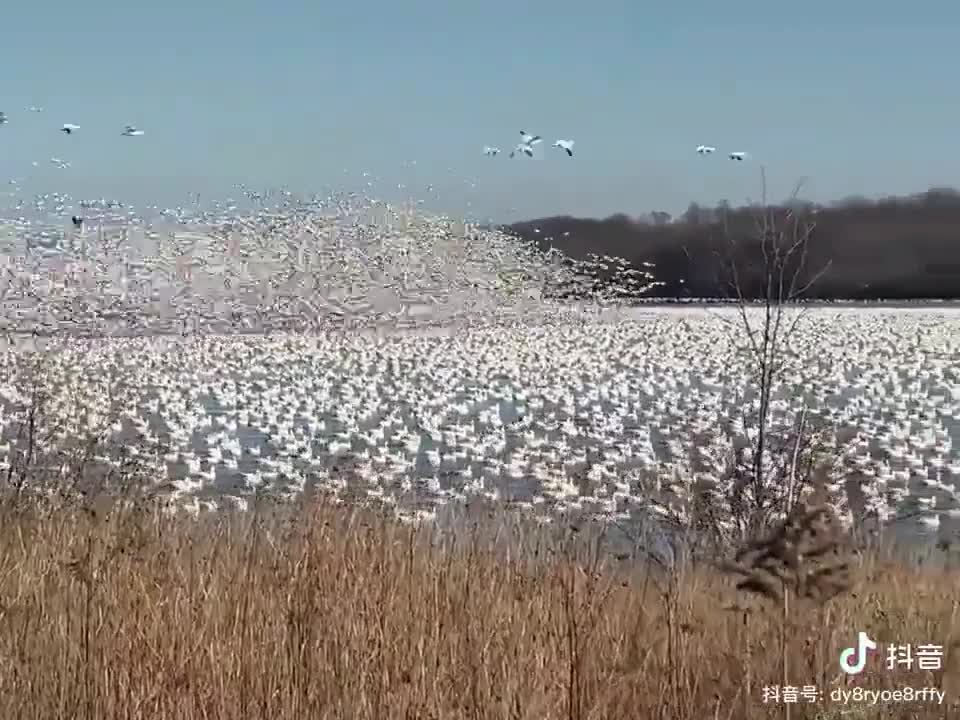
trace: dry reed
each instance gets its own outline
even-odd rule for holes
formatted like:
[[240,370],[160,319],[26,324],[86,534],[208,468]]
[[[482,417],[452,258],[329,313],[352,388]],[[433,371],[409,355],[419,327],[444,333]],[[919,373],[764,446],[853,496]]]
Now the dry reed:
[[[784,707],[761,702],[762,686],[781,684],[780,610],[744,598],[724,574],[691,568],[667,582],[651,568],[610,559],[593,540],[555,543],[542,531],[507,517],[465,519],[456,531],[416,530],[375,513],[313,502],[294,509],[260,508],[255,513],[173,518],[146,506],[108,508],[101,499],[93,509],[6,509],[0,519],[0,718],[272,718],[538,718],[757,718],[781,716]],[[958,582],[954,574],[857,563],[858,586],[814,611],[787,617],[790,684],[839,687],[837,654],[862,628],[881,642],[948,643],[954,629]],[[941,672],[885,673],[879,669],[857,679],[873,687],[950,685]],[[942,717],[946,707],[913,705],[889,708],[885,717]],[[830,717],[840,709],[826,701],[793,707],[793,717]]]

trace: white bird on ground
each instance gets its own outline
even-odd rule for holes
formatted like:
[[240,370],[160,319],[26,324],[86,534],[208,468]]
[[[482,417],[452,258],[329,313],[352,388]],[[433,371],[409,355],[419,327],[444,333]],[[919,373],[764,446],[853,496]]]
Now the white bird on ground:
[[735,160],[741,162],[746,158],[747,154],[746,152],[739,151],[737,152],[731,152],[728,157],[732,160]]
[[80,129],[80,126],[70,123],[65,123],[61,129],[61,132],[64,132],[66,134],[71,134],[75,131]]
[[500,149],[495,147],[485,146],[483,150],[484,154],[488,156],[493,156],[497,155],[500,151]]
[[557,140],[553,145],[553,147],[557,147],[563,149],[571,158],[573,155],[573,151],[572,149],[574,144],[574,140]]
[[127,125],[122,133],[123,136],[133,137],[140,136],[144,135],[144,131],[136,128],[136,127],[131,125]]
[[714,153],[717,149],[715,147],[703,145],[699,145],[696,149],[696,152],[701,155]]

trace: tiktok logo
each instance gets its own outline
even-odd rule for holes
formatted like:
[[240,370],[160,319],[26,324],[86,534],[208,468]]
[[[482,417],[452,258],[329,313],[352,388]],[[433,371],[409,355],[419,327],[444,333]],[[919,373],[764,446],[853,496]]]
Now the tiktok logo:
[[844,673],[852,675],[861,673],[865,668],[867,657],[867,651],[877,649],[877,644],[869,638],[866,632],[860,631],[858,634],[858,638],[856,647],[846,648],[840,654],[840,665],[841,669]]

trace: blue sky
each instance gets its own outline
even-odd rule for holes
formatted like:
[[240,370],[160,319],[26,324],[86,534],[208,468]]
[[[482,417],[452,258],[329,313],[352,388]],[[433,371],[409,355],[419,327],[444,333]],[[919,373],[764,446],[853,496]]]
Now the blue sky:
[[[681,211],[692,201],[739,203],[759,195],[759,163],[766,165],[772,196],[783,197],[800,178],[807,178],[804,196],[823,202],[845,196],[916,192],[933,185],[960,185],[960,96],[954,76],[960,54],[960,4],[931,0],[914,4],[873,1],[778,3],[754,1],[654,3],[626,2],[375,0],[341,3],[312,0],[120,2],[116,0],[9,0],[0,17],[0,107],[10,119],[0,130],[0,175],[21,180],[24,188],[167,203],[193,192],[223,198],[238,181],[261,187],[284,184],[304,192],[359,187],[363,171],[376,178],[376,193],[390,198],[406,193],[451,213],[504,220],[555,214],[606,216],[614,212]],[[537,159],[482,156],[484,144],[510,149],[524,128],[548,138]],[[736,164],[719,155],[703,158],[692,152],[699,143],[752,153],[752,162]],[[547,145],[557,137],[576,139],[574,159]],[[144,128],[143,138],[119,137],[126,122]],[[82,126],[72,138],[56,131],[64,121]],[[53,155],[73,162],[70,170],[57,170],[48,161]],[[41,115],[25,112],[31,104],[45,108]]]

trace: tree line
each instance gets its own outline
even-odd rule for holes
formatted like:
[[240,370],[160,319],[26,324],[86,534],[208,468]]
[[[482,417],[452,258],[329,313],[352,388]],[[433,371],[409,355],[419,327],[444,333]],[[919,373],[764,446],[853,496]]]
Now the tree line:
[[771,231],[786,245],[803,235],[806,253],[796,255],[796,262],[802,262],[801,282],[815,281],[804,295],[809,299],[897,300],[908,299],[960,299],[960,191],[936,188],[921,194],[872,200],[856,197],[826,206],[798,200],[769,208],[766,216],[774,221],[763,230],[764,211],[756,205],[735,207],[723,202],[713,209],[693,204],[677,219],[661,211],[633,218],[621,213],[601,220],[558,216],[515,223],[503,229],[546,250],[553,247],[576,261],[594,255],[622,257],[636,267],[651,261],[658,285],[646,296],[664,298],[713,298],[734,296],[731,268],[735,265],[741,294],[748,299],[762,298],[764,277],[761,268],[765,231],[770,242]]

